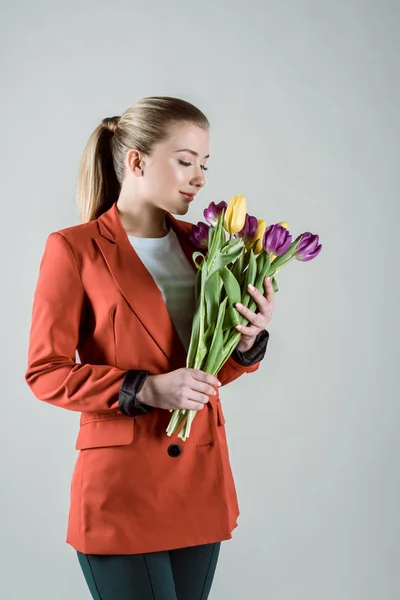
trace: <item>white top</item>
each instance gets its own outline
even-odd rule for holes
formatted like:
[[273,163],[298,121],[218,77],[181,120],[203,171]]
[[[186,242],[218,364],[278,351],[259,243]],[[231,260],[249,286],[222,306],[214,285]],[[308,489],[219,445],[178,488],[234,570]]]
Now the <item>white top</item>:
[[128,235],[130,242],[141,260],[154,279],[161,292],[168,311],[183,345],[187,351],[189,346],[192,322],[195,309],[195,283],[196,273],[189,263],[187,258],[181,247],[178,238],[171,228],[166,236],[159,238],[140,238]]

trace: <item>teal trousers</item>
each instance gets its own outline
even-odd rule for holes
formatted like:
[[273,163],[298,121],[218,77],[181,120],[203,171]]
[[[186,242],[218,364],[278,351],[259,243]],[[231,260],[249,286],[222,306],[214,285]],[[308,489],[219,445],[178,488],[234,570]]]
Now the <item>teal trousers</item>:
[[96,555],[77,552],[80,565],[93,599],[98,600],[206,600],[209,595],[218,559],[221,542],[204,545],[151,553],[127,555]]

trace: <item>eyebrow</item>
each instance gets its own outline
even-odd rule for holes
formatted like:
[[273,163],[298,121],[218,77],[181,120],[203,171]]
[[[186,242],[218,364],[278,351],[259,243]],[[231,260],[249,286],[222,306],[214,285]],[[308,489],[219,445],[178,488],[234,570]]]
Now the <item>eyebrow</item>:
[[[198,156],[198,153],[192,150],[188,149],[181,149],[174,152],[188,152],[195,156]],[[210,157],[210,155],[209,154],[204,157],[205,159]]]

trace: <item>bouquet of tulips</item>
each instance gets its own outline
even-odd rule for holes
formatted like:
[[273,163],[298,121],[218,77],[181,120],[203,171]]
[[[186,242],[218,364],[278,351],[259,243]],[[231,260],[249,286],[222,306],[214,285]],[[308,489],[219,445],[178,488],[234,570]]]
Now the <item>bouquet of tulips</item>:
[[[237,302],[253,311],[256,307],[247,290],[250,283],[262,293],[264,277],[270,276],[274,291],[278,291],[276,275],[280,269],[294,259],[308,261],[316,257],[322,249],[318,235],[307,232],[300,235],[293,241],[287,223],[281,222],[267,226],[265,221],[248,215],[245,196],[237,195],[229,202],[212,203],[203,212],[207,223],[200,222],[193,226],[189,238],[193,246],[198,249],[192,257],[198,271],[195,284],[196,310],[193,318],[191,335],[186,364],[187,368],[197,368],[215,376],[231,355],[240,340],[241,334],[236,328],[237,324],[247,325],[248,321],[234,308]],[[196,410],[174,409],[167,431],[168,436],[182,428],[178,436],[184,441],[189,437],[192,422],[196,414]],[[200,265],[196,260],[201,256]]]

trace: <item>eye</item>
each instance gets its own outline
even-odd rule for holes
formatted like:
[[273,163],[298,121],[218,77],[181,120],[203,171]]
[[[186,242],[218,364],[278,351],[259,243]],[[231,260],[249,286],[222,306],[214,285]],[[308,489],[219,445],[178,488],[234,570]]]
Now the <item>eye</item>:
[[[192,164],[193,163],[182,161],[183,160],[178,160],[178,162],[182,165],[188,167],[186,166],[191,166]],[[201,166],[204,171],[207,171],[208,169],[209,168],[202,165]]]

